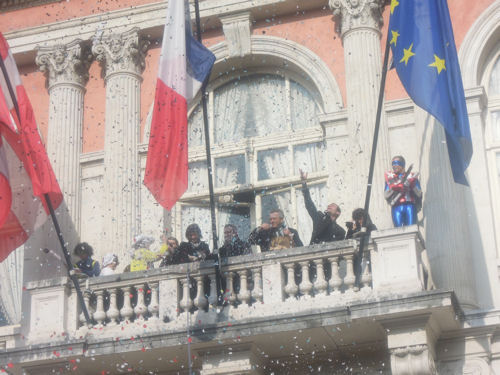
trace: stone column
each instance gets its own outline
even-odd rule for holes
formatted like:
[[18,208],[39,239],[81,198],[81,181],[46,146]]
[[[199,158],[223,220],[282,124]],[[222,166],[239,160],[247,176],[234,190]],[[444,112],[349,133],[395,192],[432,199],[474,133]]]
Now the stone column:
[[106,87],[105,132],[104,174],[103,179],[105,193],[104,197],[105,221],[103,237],[107,247],[105,252],[113,252],[123,259],[127,259],[133,238],[140,230],[139,204],[140,178],[139,161],[137,147],[140,129],[140,91],[142,78],[141,74],[145,66],[145,53],[149,43],[141,39],[136,29],[119,34],[111,34],[93,42],[92,51],[102,66]]
[[79,233],[80,221],[80,161],[83,115],[83,97],[85,93],[85,85],[88,80],[88,69],[91,56],[89,51],[81,46],[81,40],[76,40],[68,44],[51,47],[40,47],[37,54],[36,63],[47,76],[50,99],[47,149],[54,171],[64,195],[65,201],[75,228]]
[[[353,208],[363,207],[365,198],[366,189],[371,153],[382,66],[382,59],[380,45],[382,19],[381,15],[385,2],[384,0],[330,0],[329,4],[337,21],[338,30],[341,34],[344,50],[348,122],[350,161],[347,166],[346,174],[350,176],[350,197],[345,197],[349,217]],[[383,175],[384,170],[390,166],[387,125],[382,115],[382,121],[379,134],[376,160],[370,206],[370,216],[379,228],[386,228],[392,226],[388,206],[383,197],[384,180]]]

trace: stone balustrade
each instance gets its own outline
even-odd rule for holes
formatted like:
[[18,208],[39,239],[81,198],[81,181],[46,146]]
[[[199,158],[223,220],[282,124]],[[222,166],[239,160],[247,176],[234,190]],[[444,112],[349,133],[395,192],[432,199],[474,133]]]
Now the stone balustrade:
[[[42,342],[53,332],[64,332],[71,337],[94,335],[114,337],[143,329],[175,331],[184,331],[193,320],[198,328],[216,326],[222,322],[268,319],[321,309],[344,308],[354,303],[380,297],[384,294],[405,293],[425,290],[421,262],[422,242],[416,226],[372,233],[373,239],[366,248],[361,262],[357,261],[358,242],[350,240],[223,259],[220,266],[220,284],[223,303],[218,302],[215,263],[210,261],[171,266],[140,272],[133,272],[81,280],[81,286],[92,324],[87,325],[72,285],[67,278],[62,278],[31,283],[26,289],[31,308],[26,316],[30,318],[29,330],[21,333],[32,343]],[[360,266],[361,274],[356,283],[355,271]]]

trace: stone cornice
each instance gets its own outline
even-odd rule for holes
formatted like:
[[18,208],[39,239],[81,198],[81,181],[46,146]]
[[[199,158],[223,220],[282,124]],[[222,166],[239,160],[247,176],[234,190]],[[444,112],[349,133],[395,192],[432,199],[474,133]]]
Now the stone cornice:
[[[162,2],[141,5],[99,14],[86,16],[45,25],[9,32],[4,34],[7,39],[18,64],[32,63],[34,59],[34,51],[37,46],[52,46],[56,44],[63,44],[71,42],[76,39],[89,40],[93,39],[96,34],[103,34],[111,32],[121,32],[134,27],[138,27],[141,34],[146,35],[150,38],[160,38],[162,34],[167,2]],[[205,30],[221,28],[221,22],[219,17],[247,11],[251,12],[252,17],[255,21],[266,19],[271,14],[276,16],[314,9],[320,9],[327,4],[328,0],[299,0],[292,2],[281,0],[221,0],[216,2],[208,1],[200,2],[200,14],[202,24]],[[194,8],[191,7],[191,19],[194,20]]]

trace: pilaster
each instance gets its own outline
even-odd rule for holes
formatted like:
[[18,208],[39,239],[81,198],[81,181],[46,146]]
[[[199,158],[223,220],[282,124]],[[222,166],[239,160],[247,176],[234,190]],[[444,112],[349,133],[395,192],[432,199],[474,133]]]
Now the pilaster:
[[[349,215],[354,208],[363,206],[369,169],[376,115],[382,67],[381,58],[380,42],[382,19],[381,15],[385,2],[384,0],[330,0],[329,4],[337,21],[337,28],[341,35],[344,48],[348,121],[349,157],[346,173],[351,176],[349,183],[351,187],[350,201],[345,203]],[[390,163],[390,157],[387,124],[382,115],[378,139],[378,143],[373,183],[370,214],[373,220],[379,228],[386,228],[391,226],[389,209],[383,197],[383,190],[384,184],[383,173]]]
[[108,245],[107,252],[112,252],[116,254],[122,259],[128,259],[128,251],[134,235],[140,232],[139,202],[140,184],[140,172],[137,145],[139,140],[140,124],[140,91],[142,78],[141,74],[145,66],[145,55],[149,42],[141,39],[137,28],[120,34],[111,34],[93,42],[92,51],[102,66],[106,87],[104,177],[103,175],[105,210],[104,240]]
[[76,40],[68,44],[49,47],[39,47],[36,59],[36,63],[46,75],[48,82],[48,89],[50,97],[49,112],[49,121],[47,147],[48,154],[62,190],[72,220],[77,231],[79,231],[80,221],[80,161],[83,115],[83,99],[85,92],[85,85],[88,80],[88,70],[90,63],[91,55],[89,50],[82,47],[80,40]]

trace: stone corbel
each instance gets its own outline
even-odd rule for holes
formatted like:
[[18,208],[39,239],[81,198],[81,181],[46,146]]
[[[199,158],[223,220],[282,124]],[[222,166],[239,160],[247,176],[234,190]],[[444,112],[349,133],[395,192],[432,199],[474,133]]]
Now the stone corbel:
[[427,345],[410,345],[412,346],[401,347],[390,350],[391,358],[391,368],[392,374],[396,375],[426,374],[437,374],[434,359],[431,354]]
[[251,53],[251,27],[253,19],[250,12],[243,12],[239,13],[220,17],[222,24],[223,30],[228,46],[228,57],[243,57]]

